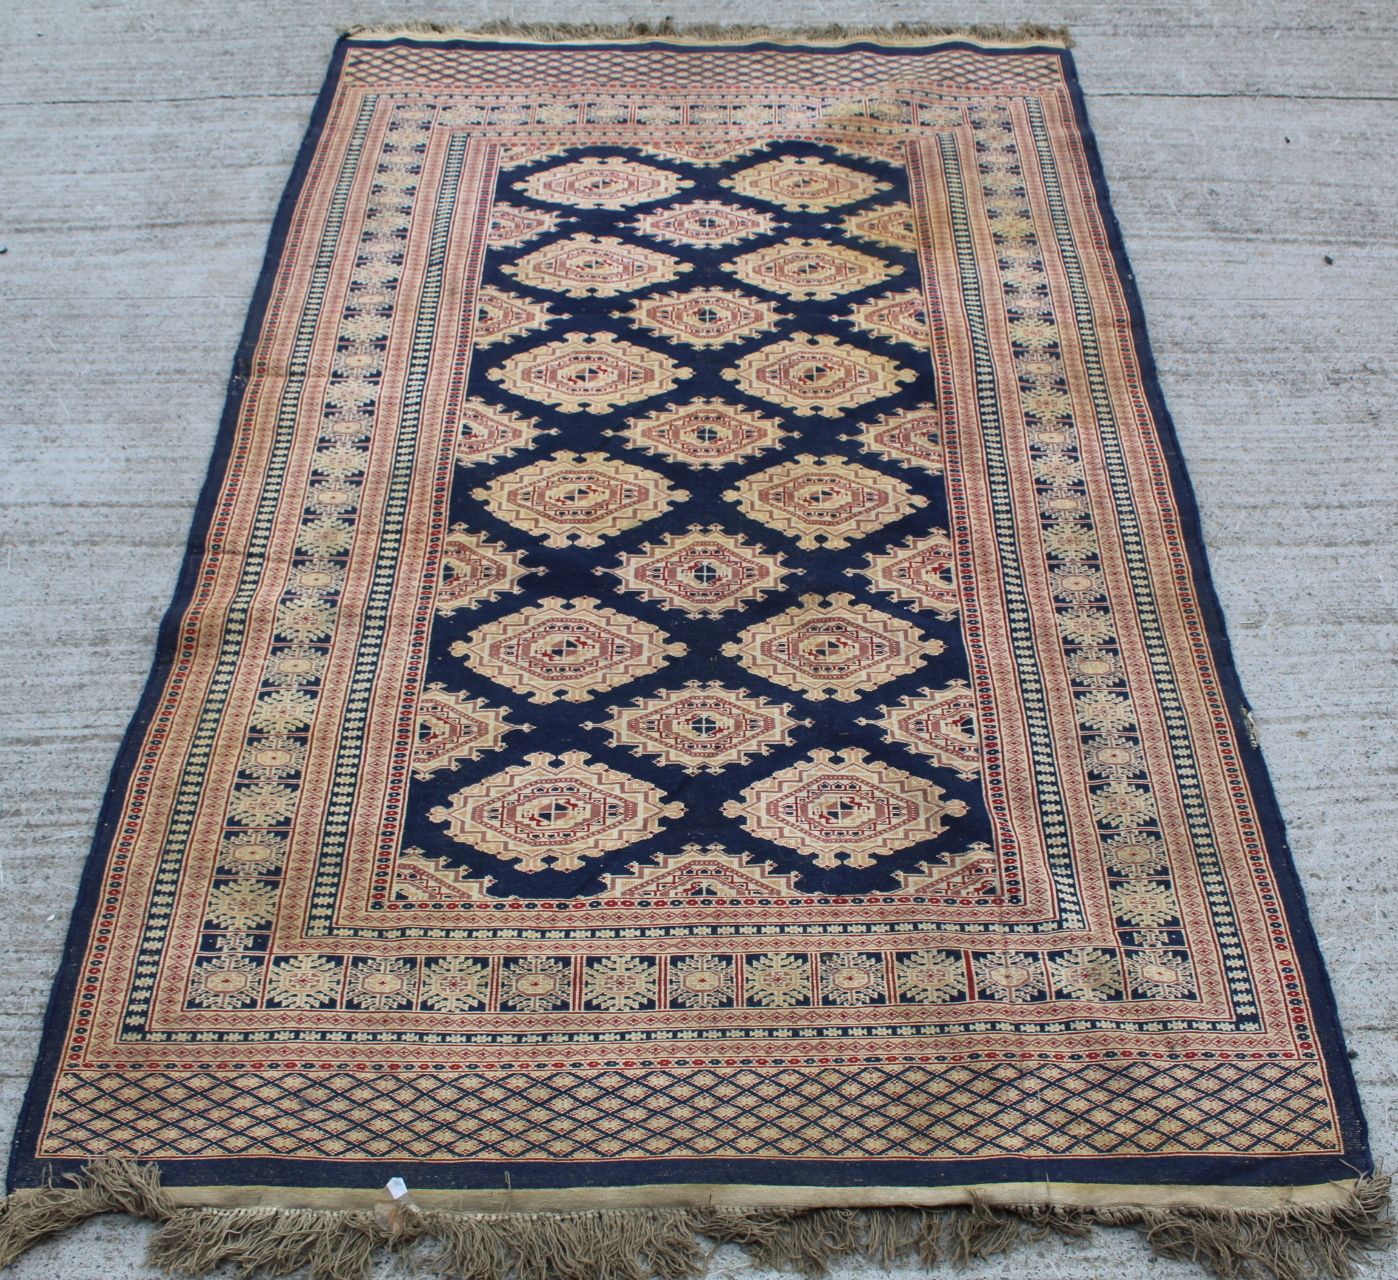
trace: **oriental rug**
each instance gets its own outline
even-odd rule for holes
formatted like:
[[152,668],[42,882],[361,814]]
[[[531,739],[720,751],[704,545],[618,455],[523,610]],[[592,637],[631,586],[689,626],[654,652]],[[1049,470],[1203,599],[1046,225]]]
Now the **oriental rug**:
[[[865,1208],[906,1206],[904,1241],[927,1238],[927,1210],[975,1203],[964,1222],[1079,1228],[1089,1219],[1173,1226],[1155,1244],[1188,1252],[1227,1217],[1270,1267],[1376,1212],[1362,1120],[1321,962],[1234,671],[1069,52],[1052,36],[500,35],[364,30],[342,40],[278,218],[159,662],[113,778],[15,1151],[13,1187],[100,1161],[155,1161],[165,1182],[100,1162],[81,1187],[122,1178],[197,1235],[204,1210],[258,1209],[234,1259],[254,1263],[271,1211],[362,1209],[390,1176],[405,1180],[378,1228],[406,1239],[436,1210],[486,1210],[502,1232],[521,1212],[646,1211],[668,1231],[788,1242],[766,1260],[836,1256]],[[683,1274],[659,1244],[630,1268]]]

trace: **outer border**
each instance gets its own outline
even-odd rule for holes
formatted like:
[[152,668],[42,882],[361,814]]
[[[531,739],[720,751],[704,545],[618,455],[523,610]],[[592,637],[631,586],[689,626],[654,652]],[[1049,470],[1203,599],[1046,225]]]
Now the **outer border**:
[[[834,45],[760,39],[730,43],[634,39],[558,42],[555,47],[803,50],[824,54],[854,48],[880,52],[962,48],[993,56],[1030,52],[1057,56],[1061,61],[1108,245],[1121,280],[1145,392],[1167,463],[1207,632],[1315,1018],[1315,1029],[1339,1118],[1346,1156],[1249,1157],[1196,1156],[1040,1159],[1009,1157],[931,1163],[898,1161],[651,1160],[549,1165],[502,1162],[437,1163],[253,1158],[167,1162],[161,1171],[171,1187],[204,1188],[222,1204],[246,1203],[238,1191],[255,1187],[348,1189],[373,1186],[397,1175],[416,1188],[492,1190],[506,1184],[523,1190],[681,1186],[708,1184],[811,1188],[813,1181],[832,1188],[914,1189],[961,1188],[976,1184],[1112,1184],[1120,1188],[1199,1187],[1199,1204],[1217,1204],[1208,1187],[1310,1187],[1373,1172],[1365,1124],[1333,997],[1260,747],[1253,744],[1245,702],[1204,548],[1197,503],[1159,383],[1136,282],[1110,202],[1099,151],[1072,56],[1062,45],[989,46],[958,38],[894,45],[858,38]],[[39,1185],[55,1172],[76,1172],[82,1160],[40,1160],[33,1154],[62,1052],[86,943],[100,899],[109,847],[129,779],[173,659],[180,618],[191,599],[237,425],[256,347],[292,217],[322,134],[350,47],[412,45],[500,50],[541,47],[532,40],[343,36],[339,41],[277,212],[233,368],[213,457],[195,512],[174,599],[160,626],[154,665],[112,770],[43,1027],[41,1045],[13,1141],[8,1188]]]

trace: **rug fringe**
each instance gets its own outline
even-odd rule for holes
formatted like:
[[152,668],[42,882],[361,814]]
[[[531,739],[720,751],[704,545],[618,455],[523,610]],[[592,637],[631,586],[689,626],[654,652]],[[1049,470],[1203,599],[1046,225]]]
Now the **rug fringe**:
[[97,1214],[120,1212],[165,1223],[178,1211],[161,1187],[158,1166],[104,1158],[88,1164],[81,1173],[65,1177],[71,1186],[50,1185],[17,1191],[0,1201],[0,1268],[8,1265],[35,1245]]
[[1099,1226],[1133,1227],[1159,1257],[1196,1262],[1224,1280],[1349,1280],[1366,1254],[1391,1245],[1388,1177],[1362,1178],[1345,1201],[1331,1206],[1251,1210],[1206,1208],[1084,1207],[1038,1204],[995,1206],[974,1194],[967,1205],[939,1208],[772,1210],[744,1209],[606,1209],[559,1212],[422,1211],[411,1205],[386,1216],[359,1210],[248,1208],[178,1208],[161,1187],[158,1166],[100,1159],[66,1180],[73,1185],[19,1190],[0,1203],[0,1267],[34,1245],[96,1214],[122,1212],[163,1223],[149,1244],[148,1265],[168,1273],[205,1277],[230,1264],[243,1279],[283,1277],[305,1269],[312,1280],[365,1280],[379,1250],[411,1254],[414,1272],[442,1280],[690,1280],[703,1272],[708,1255],[699,1238],[743,1248],[757,1265],[817,1277],[842,1260],[861,1258],[885,1266],[911,1260],[930,1270],[944,1262],[956,1267],[1053,1235],[1084,1240]]
[[983,43],[1015,45],[1044,44],[1072,47],[1067,27],[1032,23],[1013,25],[998,24],[944,25],[921,23],[854,25],[832,23],[815,26],[780,27],[760,24],[675,23],[668,18],[660,22],[633,21],[607,24],[587,23],[519,23],[502,18],[472,28],[425,21],[347,27],[340,34],[361,39],[388,39],[396,36],[429,35],[443,37],[494,36],[544,42],[662,38],[668,37],[714,43],[732,43],[764,38],[834,42],[866,38],[889,44],[919,44],[931,39],[963,38]]

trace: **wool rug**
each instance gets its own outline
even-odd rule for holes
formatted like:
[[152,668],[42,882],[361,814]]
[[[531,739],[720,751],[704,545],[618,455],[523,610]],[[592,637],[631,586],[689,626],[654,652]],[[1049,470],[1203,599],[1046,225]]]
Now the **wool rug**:
[[273,232],[177,595],[103,812],[14,1152],[0,1260],[83,1215],[121,1209],[165,1221],[152,1258],[170,1269],[360,1276],[379,1245],[411,1249],[440,1276],[683,1277],[703,1262],[695,1233],[748,1246],[762,1263],[812,1271],[841,1256],[971,1258],[1031,1236],[1134,1224],[1167,1256],[1200,1258],[1224,1274],[1346,1274],[1350,1253],[1383,1241],[1382,1202],[1329,990],[1209,584],[1196,520],[1065,40],[1055,31],[440,30],[355,30],[341,41]]

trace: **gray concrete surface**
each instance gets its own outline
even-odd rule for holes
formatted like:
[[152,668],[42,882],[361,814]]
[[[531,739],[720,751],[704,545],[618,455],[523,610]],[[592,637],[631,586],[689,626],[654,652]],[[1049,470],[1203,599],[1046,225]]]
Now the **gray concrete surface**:
[[[0,676],[6,695],[0,721],[0,931],[0,1139],[8,1141],[109,764],[143,683],[215,431],[227,371],[269,227],[338,25],[413,17],[469,23],[493,17],[763,21],[1041,21],[1070,23],[1093,121],[1148,313],[1164,385],[1199,495],[1216,579],[1351,1041],[1379,1158],[1395,1166],[1398,943],[1394,940],[1395,606],[1395,211],[1398,207],[1398,5],[1347,0],[945,0],[937,6],[892,0],[520,0],[407,5],[375,0],[10,0],[0,46],[0,335],[4,473],[0,481]],[[1130,1233],[1112,1232],[1085,1246],[1048,1245],[970,1269],[966,1276],[1136,1280],[1201,1274],[1190,1265],[1152,1261]],[[139,1266],[145,1226],[106,1218],[32,1252],[12,1273],[26,1280],[109,1280],[153,1274]],[[719,1280],[750,1270],[727,1250],[713,1260]],[[1398,1278],[1398,1253],[1365,1273]]]

